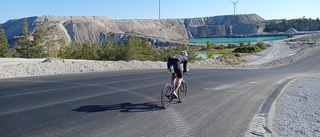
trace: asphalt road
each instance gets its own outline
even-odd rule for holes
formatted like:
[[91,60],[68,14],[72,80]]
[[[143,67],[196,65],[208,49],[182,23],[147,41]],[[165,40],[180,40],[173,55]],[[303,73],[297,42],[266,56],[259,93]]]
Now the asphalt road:
[[0,80],[0,136],[8,137],[13,136],[44,136],[48,137],[53,136],[86,136],[117,137],[132,136],[136,137],[145,136],[197,136],[202,137],[211,136],[243,136],[252,117],[264,109],[268,113],[268,106],[266,101],[279,86],[294,76],[310,75],[320,73],[320,52],[310,57],[285,66],[269,69],[191,69],[193,75],[184,77],[189,86],[189,92],[184,103],[175,103],[168,109],[162,109],[160,101],[160,95],[162,87],[165,83],[170,81],[170,75],[164,70],[139,70],[104,72],[79,74],[7,79]]

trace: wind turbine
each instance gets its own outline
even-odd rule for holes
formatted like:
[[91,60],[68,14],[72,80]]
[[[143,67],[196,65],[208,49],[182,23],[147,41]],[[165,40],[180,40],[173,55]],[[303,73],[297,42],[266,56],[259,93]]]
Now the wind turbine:
[[234,5],[234,14],[235,16],[236,4],[237,4],[239,0],[238,0],[235,2],[234,2],[230,0]]

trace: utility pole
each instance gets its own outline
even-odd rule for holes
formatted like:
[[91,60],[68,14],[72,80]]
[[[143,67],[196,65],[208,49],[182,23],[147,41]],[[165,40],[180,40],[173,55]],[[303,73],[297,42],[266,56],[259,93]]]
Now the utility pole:
[[160,5],[160,0],[159,1],[159,19],[162,17],[160,16],[161,10],[160,12],[161,8],[160,7],[161,3]]
[[235,2],[234,2],[230,0],[234,5],[234,14],[235,16],[236,4],[237,4],[239,0],[238,0]]

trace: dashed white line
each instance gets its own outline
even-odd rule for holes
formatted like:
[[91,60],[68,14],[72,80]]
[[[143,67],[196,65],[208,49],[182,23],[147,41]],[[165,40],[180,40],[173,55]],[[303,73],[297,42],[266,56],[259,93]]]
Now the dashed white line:
[[211,88],[209,87],[210,88],[205,88],[205,90],[221,90],[230,88],[236,86],[234,85],[222,85],[220,86],[219,86]]

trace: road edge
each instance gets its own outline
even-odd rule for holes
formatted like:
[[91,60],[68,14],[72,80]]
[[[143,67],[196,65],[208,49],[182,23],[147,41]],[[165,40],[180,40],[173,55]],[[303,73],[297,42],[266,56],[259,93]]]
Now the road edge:
[[257,113],[253,116],[245,134],[245,137],[262,137],[260,136],[269,137],[276,137],[278,133],[274,130],[273,126],[273,122],[275,110],[278,98],[279,98],[284,94],[285,90],[289,84],[293,81],[297,79],[297,77],[289,77],[276,86],[274,90],[267,98],[262,105]]

